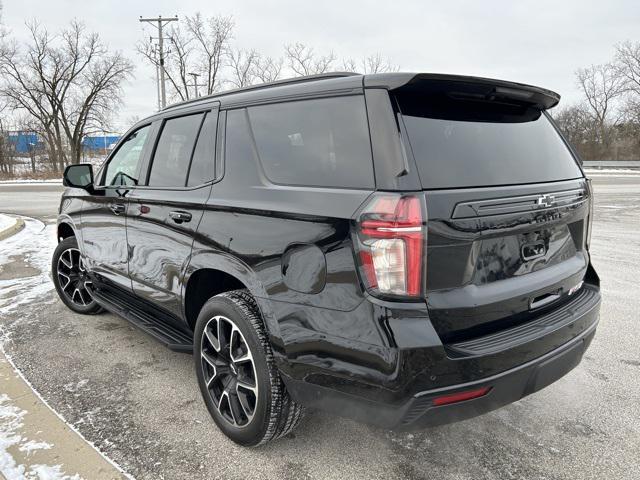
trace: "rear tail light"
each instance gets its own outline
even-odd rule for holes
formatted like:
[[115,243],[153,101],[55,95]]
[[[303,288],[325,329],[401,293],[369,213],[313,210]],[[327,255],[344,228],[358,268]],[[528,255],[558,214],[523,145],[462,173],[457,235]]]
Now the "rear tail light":
[[422,197],[417,195],[383,194],[374,197],[360,213],[355,226],[355,243],[361,277],[366,288],[372,295],[417,298],[423,295],[425,264],[424,258],[426,234],[425,227],[426,223]]
[[594,206],[593,191],[592,183],[591,179],[587,179],[587,185],[589,208],[586,237],[585,239],[586,249],[589,250],[591,242],[592,227],[593,219],[593,210]]

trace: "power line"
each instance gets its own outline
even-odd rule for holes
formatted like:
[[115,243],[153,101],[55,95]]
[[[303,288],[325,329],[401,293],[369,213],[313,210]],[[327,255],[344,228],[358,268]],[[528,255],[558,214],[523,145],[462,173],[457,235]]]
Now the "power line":
[[163,109],[166,105],[165,79],[164,56],[164,51],[163,44],[164,46],[163,27],[168,23],[174,21],[178,21],[178,16],[164,18],[160,15],[156,18],[144,18],[140,15],[139,21],[154,24],[154,22],[158,32],[159,62],[159,77],[161,106]]

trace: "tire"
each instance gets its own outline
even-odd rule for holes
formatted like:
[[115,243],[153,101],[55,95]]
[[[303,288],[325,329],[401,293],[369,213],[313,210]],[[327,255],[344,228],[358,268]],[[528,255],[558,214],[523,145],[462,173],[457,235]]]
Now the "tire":
[[[194,336],[194,355],[197,378],[204,401],[213,419],[222,432],[234,442],[243,446],[255,446],[266,443],[286,435],[296,427],[304,415],[304,408],[289,397],[275,364],[272,351],[259,310],[252,296],[245,290],[237,290],[223,293],[209,299],[202,308],[197,320]],[[245,389],[244,385],[251,386],[254,379],[256,391]],[[229,366],[225,366],[225,351],[230,360]]]
[[101,312],[102,308],[95,301],[91,296],[89,285],[91,285],[90,279],[86,276],[80,255],[76,238],[74,237],[68,237],[60,242],[54,251],[52,259],[52,279],[57,292],[60,298],[67,307],[76,313],[85,314],[95,314]]

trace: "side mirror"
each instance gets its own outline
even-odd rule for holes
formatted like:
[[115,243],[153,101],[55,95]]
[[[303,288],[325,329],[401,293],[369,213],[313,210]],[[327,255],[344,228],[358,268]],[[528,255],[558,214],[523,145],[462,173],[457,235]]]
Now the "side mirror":
[[71,165],[66,168],[63,175],[63,185],[68,187],[81,188],[89,191],[93,186],[93,173],[91,164],[78,164],[76,165]]

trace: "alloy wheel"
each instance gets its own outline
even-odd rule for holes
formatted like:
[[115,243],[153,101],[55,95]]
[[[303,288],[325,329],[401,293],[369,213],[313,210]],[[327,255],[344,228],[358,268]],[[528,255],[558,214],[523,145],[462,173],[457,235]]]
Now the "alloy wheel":
[[204,329],[201,342],[201,362],[207,391],[214,405],[223,419],[235,427],[246,427],[254,417],[258,400],[258,385],[254,360],[244,336],[232,320],[223,316],[215,316],[208,321]]
[[79,306],[85,307],[93,302],[90,291],[92,287],[92,283],[86,272],[79,250],[76,248],[70,248],[62,252],[58,259],[57,268],[57,273],[60,286],[63,293],[69,301]]

